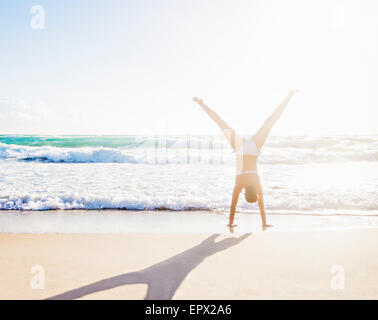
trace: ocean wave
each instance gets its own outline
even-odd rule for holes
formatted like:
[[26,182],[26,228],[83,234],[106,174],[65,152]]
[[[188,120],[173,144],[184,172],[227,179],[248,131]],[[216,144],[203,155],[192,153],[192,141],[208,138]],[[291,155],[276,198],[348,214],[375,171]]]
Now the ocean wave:
[[[84,195],[76,194],[65,194],[61,195],[53,194],[43,196],[36,194],[24,194],[22,195],[0,196],[0,210],[44,211],[51,210],[95,210],[114,209],[140,211],[156,211],[160,210],[175,211],[221,211],[228,212],[229,208],[229,197],[224,197],[221,199],[210,201],[207,197],[183,198],[171,196],[150,198],[146,197],[141,198],[119,195],[108,195],[88,194]],[[283,212],[300,212],[304,214],[316,212],[320,213],[339,213],[348,214],[348,213],[361,215],[366,214],[378,213],[375,202],[367,202],[366,199],[353,199],[349,201],[343,201],[333,198],[320,198],[303,201],[290,201],[283,199],[277,199],[266,202],[266,209],[273,213],[274,211]],[[258,212],[258,207],[242,201],[238,204],[238,211],[247,213],[252,212]]]
[[[165,138],[154,140],[153,137],[134,139],[128,138],[129,143],[127,147],[114,147],[92,146],[77,147],[35,146],[0,143],[0,159],[11,159],[34,162],[69,163],[123,163],[146,164],[172,164],[195,163],[213,163],[232,164],[234,160],[234,153],[226,142],[218,138],[213,140],[202,138],[183,139]],[[378,140],[371,138],[364,138],[371,141],[362,143],[360,138],[312,138],[275,138],[269,140],[263,150],[260,162],[267,164],[294,164],[354,162],[362,161],[373,162],[378,161]],[[95,140],[92,136],[90,141]]]
[[20,135],[12,136],[0,135],[0,144],[37,147],[79,148],[86,147],[122,148],[136,148],[140,147],[147,148],[165,147],[172,148],[188,148],[199,149],[208,148],[221,149],[227,146],[227,142],[223,136],[218,135],[198,136],[194,135],[190,136],[166,136],[162,135],[146,136],[87,136],[28,136]]
[[131,154],[124,150],[104,148],[100,147],[69,148],[47,147],[35,147],[11,145],[0,144],[0,158],[7,159],[14,159],[26,161],[58,162],[71,163],[114,163],[118,162],[123,163],[136,163],[136,161]]
[[70,194],[66,195],[54,195],[43,197],[36,195],[8,196],[0,198],[0,210],[33,210],[37,211],[52,210],[69,210],[82,209],[91,210],[114,209],[133,210],[137,211],[144,210],[167,210],[178,211],[211,210],[212,208],[202,203],[190,203],[184,200],[180,200],[175,202],[168,200],[159,199],[141,200],[123,198],[119,196],[111,197],[104,197],[92,195],[81,196],[74,194]]

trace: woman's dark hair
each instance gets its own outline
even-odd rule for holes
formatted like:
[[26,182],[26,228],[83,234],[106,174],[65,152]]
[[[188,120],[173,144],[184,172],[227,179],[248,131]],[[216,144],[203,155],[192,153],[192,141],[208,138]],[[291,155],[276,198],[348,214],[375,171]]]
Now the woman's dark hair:
[[245,187],[245,198],[247,202],[251,203],[255,203],[257,200],[257,189],[252,185]]

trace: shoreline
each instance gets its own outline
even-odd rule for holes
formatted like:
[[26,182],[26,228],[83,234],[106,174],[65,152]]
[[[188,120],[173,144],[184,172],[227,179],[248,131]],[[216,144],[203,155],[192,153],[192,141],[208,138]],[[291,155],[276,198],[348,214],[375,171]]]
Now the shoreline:
[[[37,210],[15,209],[0,209],[0,213],[19,213],[17,214],[26,213],[30,213],[69,212],[108,212],[131,213],[152,213],[156,212],[177,213],[194,213],[201,212],[199,213],[220,214],[228,214],[229,210],[205,209],[194,209],[176,210],[167,208],[147,209],[136,209],[114,208],[105,208],[87,209],[89,208],[81,209],[83,208],[78,209],[49,209]],[[352,216],[365,217],[378,217],[378,212],[372,213],[366,213],[360,214],[361,210],[355,210],[350,213],[345,213],[339,212],[329,213],[310,211],[299,212],[283,211],[274,211],[274,213],[266,213],[272,215],[295,216],[320,216],[324,217],[335,216],[343,216],[348,217]],[[236,214],[246,214],[259,215],[259,211],[256,209],[253,211],[249,211],[245,210],[241,211],[236,211]]]
[[[47,211],[0,211],[0,233],[19,233],[44,234],[48,233],[61,234],[200,234],[217,233],[228,233],[228,212],[188,211],[134,211],[112,210],[51,210]],[[281,214],[267,213],[267,223],[275,225],[268,232],[285,231],[330,230],[365,229],[378,228],[378,216],[354,215],[327,215]],[[261,222],[259,213],[237,213],[235,223],[239,226],[235,229],[235,233],[256,232],[261,232]]]

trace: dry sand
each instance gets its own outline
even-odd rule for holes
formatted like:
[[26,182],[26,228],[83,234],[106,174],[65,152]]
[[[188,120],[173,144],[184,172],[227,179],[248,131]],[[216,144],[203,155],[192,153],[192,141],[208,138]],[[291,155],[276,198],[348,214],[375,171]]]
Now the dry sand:
[[[286,232],[270,231],[247,235],[173,234],[135,235],[121,234],[106,235],[96,234],[0,234],[0,299],[43,299],[51,297],[66,299],[142,299],[146,298],[159,299],[367,299],[378,299],[378,229],[356,229],[351,230],[297,231]],[[45,278],[44,289],[34,289],[30,286],[43,274],[30,273],[35,265],[43,267]]]

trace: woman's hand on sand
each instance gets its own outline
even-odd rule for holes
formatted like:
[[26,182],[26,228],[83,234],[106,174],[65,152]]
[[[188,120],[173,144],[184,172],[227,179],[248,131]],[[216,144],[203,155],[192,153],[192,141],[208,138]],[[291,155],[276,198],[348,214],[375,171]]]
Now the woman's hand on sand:
[[262,225],[262,228],[264,232],[267,228],[273,227],[273,225],[265,224],[266,225]]
[[195,97],[194,96],[193,101],[199,104],[202,104],[203,102],[203,100],[197,97]]
[[236,224],[231,225],[229,224],[227,225],[229,228],[230,233],[234,233],[234,227],[238,227],[237,226]]

